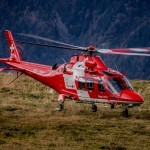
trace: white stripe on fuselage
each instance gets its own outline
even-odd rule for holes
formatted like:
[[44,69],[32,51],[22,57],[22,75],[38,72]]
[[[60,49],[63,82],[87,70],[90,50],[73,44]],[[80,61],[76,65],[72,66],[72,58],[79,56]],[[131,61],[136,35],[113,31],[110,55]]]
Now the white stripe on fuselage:
[[71,75],[63,74],[63,75],[65,86],[67,89],[76,89],[75,82],[73,78],[73,75]]
[[77,62],[77,64],[76,62],[72,68],[73,70],[73,78],[75,79],[77,77],[84,77],[85,75],[84,70],[85,72],[85,62]]
[[80,101],[87,102],[101,103],[119,103],[132,104],[139,104],[140,102],[129,101],[115,100],[101,99],[87,98],[88,97],[84,98],[86,97],[79,97]]
[[81,90],[77,90],[78,97],[81,98],[90,98],[89,93],[86,91]]

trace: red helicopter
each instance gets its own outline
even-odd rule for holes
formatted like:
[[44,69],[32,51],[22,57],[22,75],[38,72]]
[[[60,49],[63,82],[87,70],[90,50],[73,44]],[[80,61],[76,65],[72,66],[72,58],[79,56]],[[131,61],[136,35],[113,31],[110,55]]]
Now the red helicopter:
[[[136,48],[114,49],[98,49],[93,46],[85,47],[81,47],[68,44],[37,36],[26,34],[20,34],[23,36],[27,36],[33,38],[50,41],[50,42],[63,45],[64,46],[50,45],[30,42],[24,41],[14,40],[11,31],[5,29],[5,35],[8,42],[9,47],[10,51],[10,58],[0,58],[0,62],[7,64],[11,68],[2,68],[0,71],[13,70],[17,71],[17,77],[11,82],[11,83],[23,74],[24,74],[33,78],[53,89],[59,93],[58,102],[58,110],[64,110],[64,102],[66,98],[68,98],[77,102],[83,102],[92,104],[92,111],[95,112],[97,111],[96,103],[104,103],[110,104],[112,110],[117,104],[121,104],[123,107],[123,115],[128,115],[128,107],[138,106],[144,102],[144,100],[141,95],[134,91],[131,85],[125,76],[117,71],[111,69],[106,66],[99,56],[93,55],[97,53],[110,54],[134,55],[137,56],[150,56],[150,48]],[[55,64],[54,66],[50,66],[28,62],[22,60],[21,58],[15,42],[45,46],[57,48],[76,50],[84,51],[84,54],[73,55],[70,60],[70,61],[60,65]]]

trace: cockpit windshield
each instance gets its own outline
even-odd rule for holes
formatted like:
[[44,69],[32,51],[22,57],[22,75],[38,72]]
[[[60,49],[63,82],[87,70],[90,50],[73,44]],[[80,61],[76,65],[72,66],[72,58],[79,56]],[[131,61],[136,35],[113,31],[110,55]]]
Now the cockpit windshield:
[[116,93],[122,91],[120,90],[129,89],[133,89],[131,85],[127,79],[128,78],[123,77],[125,78],[120,78],[116,77],[118,78],[108,78],[108,88],[109,88],[111,92]]

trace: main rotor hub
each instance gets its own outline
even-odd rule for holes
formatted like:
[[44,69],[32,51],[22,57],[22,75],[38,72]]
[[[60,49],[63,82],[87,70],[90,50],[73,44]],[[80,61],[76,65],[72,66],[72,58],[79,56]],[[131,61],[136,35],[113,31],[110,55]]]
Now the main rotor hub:
[[95,49],[95,47],[93,46],[88,46],[87,50],[94,51]]

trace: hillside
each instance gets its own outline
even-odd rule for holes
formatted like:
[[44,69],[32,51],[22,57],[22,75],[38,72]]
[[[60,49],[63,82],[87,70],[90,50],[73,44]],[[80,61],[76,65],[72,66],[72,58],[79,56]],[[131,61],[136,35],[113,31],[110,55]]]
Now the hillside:
[[[144,97],[145,103],[140,108],[140,112],[138,108],[133,108],[129,110],[130,116],[126,118],[121,115],[122,110],[119,108],[113,110],[100,104],[98,107],[99,111],[95,113],[91,112],[89,104],[77,104],[72,101],[67,100],[65,104],[66,110],[59,112],[53,110],[57,105],[57,93],[50,94],[50,90],[43,85],[23,75],[20,79],[8,87],[4,86],[0,86],[0,149],[6,150],[9,149],[15,150],[20,149],[24,150],[29,149],[34,149],[39,150],[43,149],[58,150],[96,150],[100,149],[111,150],[142,150],[140,149],[149,150],[150,148],[150,109],[150,81],[136,80],[132,82],[133,87]],[[5,75],[5,76],[1,74],[0,79],[0,83],[8,83],[11,79],[11,74]]]
[[[42,36],[65,42],[72,44],[83,46],[93,45],[99,48],[114,48],[129,47],[133,48],[140,47],[150,47],[150,0],[120,0],[122,1],[114,0],[81,0],[31,0],[12,0],[14,1],[6,0],[0,0],[0,20],[1,39],[5,39],[2,34],[5,29],[13,30],[13,33],[28,33]],[[128,77],[131,79],[150,79],[150,59],[145,57],[123,56],[101,55],[104,60],[109,67],[115,68],[116,64],[121,72],[126,72]],[[72,53],[74,52],[70,52],[63,50],[48,49],[35,46],[27,46],[18,44],[21,48],[22,54],[24,59],[30,61],[53,65],[57,62],[62,64],[62,57],[67,60]],[[0,42],[0,57],[8,56],[6,40]],[[21,39],[23,38],[15,35],[16,38]],[[32,41],[32,38],[27,40]]]

